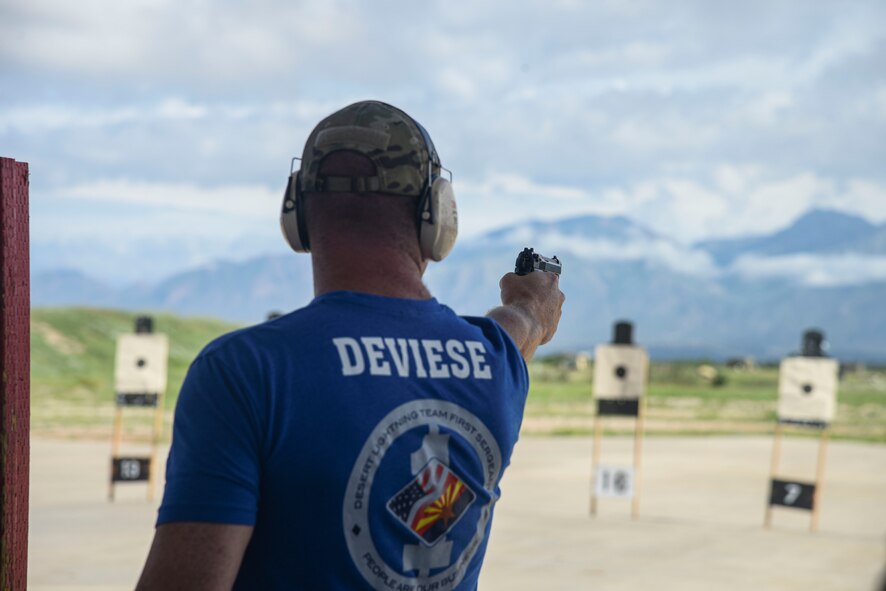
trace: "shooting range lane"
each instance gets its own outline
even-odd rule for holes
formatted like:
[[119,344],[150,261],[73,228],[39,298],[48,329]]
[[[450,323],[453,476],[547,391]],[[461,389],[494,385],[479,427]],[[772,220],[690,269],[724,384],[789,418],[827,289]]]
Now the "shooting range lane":
[[[830,444],[823,510],[818,533],[808,533],[809,512],[783,509],[777,518],[777,528],[765,531],[760,522],[762,503],[767,492],[772,436],[691,438],[647,437],[644,442],[643,511],[638,521],[629,519],[629,500],[606,499],[606,510],[595,518],[588,517],[590,437],[524,437],[518,442],[512,464],[502,482],[503,496],[497,507],[481,589],[655,589],[868,590],[882,569],[886,521],[886,472],[886,446],[836,441]],[[120,487],[115,503],[107,503],[107,441],[33,439],[29,590],[131,590],[142,567],[152,536],[157,503],[146,503],[143,486]],[[782,459],[783,475],[807,474],[814,464],[817,440],[788,437]],[[608,437],[605,452],[613,463],[631,463],[633,439],[629,437]],[[169,447],[160,446],[160,474]]]
[[[133,589],[151,542],[160,494],[151,502],[146,502],[143,486],[119,487],[114,504],[107,501],[108,471],[108,446],[106,441],[84,441],[53,439],[32,439],[32,463],[31,524],[29,574],[29,589],[46,591],[63,589],[69,591]],[[164,474],[168,446],[163,445],[158,453],[159,473]]]
[[[831,460],[825,482],[826,495],[818,533],[808,534],[809,512],[786,510],[777,516],[778,529],[764,530],[760,524],[761,496],[768,491],[768,463],[772,438],[756,437],[646,437],[644,443],[643,510],[638,521],[628,517],[629,500],[606,499],[607,510],[587,518],[587,464],[592,438],[523,437],[517,444],[512,465],[502,481],[503,496],[496,509],[485,570],[479,588],[526,590],[534,589],[677,590],[872,590],[884,567],[884,540],[886,529],[886,472],[886,446],[833,441],[829,450]],[[783,474],[807,473],[814,465],[818,440],[791,437],[782,459]],[[606,451],[615,463],[631,463],[633,438],[625,436],[606,439]]]

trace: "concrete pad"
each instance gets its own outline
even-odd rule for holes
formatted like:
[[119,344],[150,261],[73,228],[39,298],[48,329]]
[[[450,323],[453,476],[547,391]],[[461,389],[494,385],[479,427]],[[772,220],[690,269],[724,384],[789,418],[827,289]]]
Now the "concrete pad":
[[[522,438],[515,452],[513,464],[504,477],[481,587],[496,589],[594,589],[617,590],[663,589],[696,590],[823,590],[874,589],[885,563],[886,525],[886,447],[851,443],[831,443],[818,533],[809,534],[809,512],[776,508],[771,531],[762,529],[772,440],[760,437],[646,438],[644,449],[639,520],[630,519],[630,501],[617,499],[600,499],[597,518],[589,517],[591,439],[585,438],[538,438]],[[788,439],[783,443],[783,475],[812,481],[817,441]],[[603,441],[601,463],[625,465],[631,464],[632,439],[608,438]]]
[[[874,590],[886,564],[886,446],[840,442],[830,443],[819,532],[809,534],[809,512],[776,508],[772,530],[762,529],[772,438],[765,437],[646,438],[639,519],[631,521],[629,501],[601,498],[597,518],[588,517],[591,439],[523,437],[502,484],[503,496],[498,505],[480,589],[564,589],[795,590]],[[109,443],[36,439],[32,441],[31,521],[29,555],[29,587],[32,591],[132,589],[138,577],[152,537],[157,503],[145,501],[145,484],[119,485],[116,503],[107,503]],[[817,441],[791,438],[784,441],[782,475],[812,481]],[[603,440],[602,463],[630,465],[632,439],[616,437]]]

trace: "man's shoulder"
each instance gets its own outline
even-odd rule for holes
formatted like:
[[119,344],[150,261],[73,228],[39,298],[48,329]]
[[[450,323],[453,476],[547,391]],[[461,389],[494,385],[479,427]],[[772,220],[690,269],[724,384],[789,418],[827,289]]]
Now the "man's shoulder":
[[224,357],[232,355],[241,355],[245,352],[276,346],[290,335],[294,327],[303,326],[312,322],[312,315],[307,306],[262,323],[237,329],[222,335],[210,341],[198,355],[197,359],[209,357]]
[[[326,302],[319,306],[316,301],[308,305],[263,323],[238,329],[222,335],[210,342],[198,355],[197,360],[212,358],[223,361],[234,356],[242,361],[249,358],[259,359],[267,353],[287,349],[300,349],[299,342],[308,347],[316,343],[316,338],[330,331],[338,333],[336,329],[346,326],[346,332],[360,336],[360,332],[370,331],[381,326],[390,327],[392,319],[374,315],[372,310],[348,310],[348,304],[339,302]],[[443,304],[435,302],[433,307],[429,306],[422,311],[436,313],[419,315],[422,324],[435,333],[452,331],[465,337],[485,340],[491,344],[493,350],[507,350],[515,347],[507,334],[495,320],[484,316],[458,315]],[[414,326],[417,317],[408,315],[398,320]]]

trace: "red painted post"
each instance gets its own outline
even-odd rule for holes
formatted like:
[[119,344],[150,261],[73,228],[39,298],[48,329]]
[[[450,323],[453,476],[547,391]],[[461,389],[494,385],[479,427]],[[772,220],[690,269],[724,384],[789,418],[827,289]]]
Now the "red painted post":
[[25,591],[27,583],[27,558],[29,467],[29,314],[30,310],[29,289],[28,164],[0,157],[0,429],[0,537],[0,591]]

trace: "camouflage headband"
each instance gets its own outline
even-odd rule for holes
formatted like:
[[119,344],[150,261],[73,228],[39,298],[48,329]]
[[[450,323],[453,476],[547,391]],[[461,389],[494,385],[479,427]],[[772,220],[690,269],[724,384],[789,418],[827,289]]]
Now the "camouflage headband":
[[[376,101],[362,101],[343,108],[322,120],[311,133],[306,143],[301,164],[301,176],[302,190],[306,192],[375,192],[416,197],[421,194],[427,183],[429,163],[434,169],[432,174],[439,174],[439,158],[427,132],[414,120],[404,112],[390,105]],[[376,176],[367,177],[320,176],[319,171],[323,159],[331,153],[344,150],[354,151],[367,156],[376,166]]]

